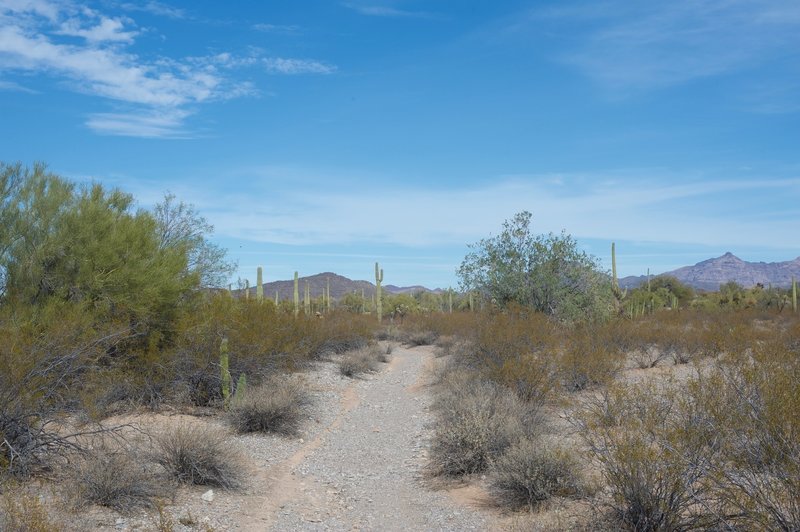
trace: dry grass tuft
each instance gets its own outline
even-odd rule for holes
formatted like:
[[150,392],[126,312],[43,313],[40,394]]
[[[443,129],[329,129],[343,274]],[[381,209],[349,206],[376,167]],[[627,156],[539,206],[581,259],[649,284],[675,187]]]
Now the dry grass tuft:
[[350,377],[354,377],[362,374],[376,371],[378,367],[378,363],[383,356],[377,346],[372,346],[358,349],[347,353],[343,356],[339,362],[339,370],[342,375]]
[[158,499],[168,495],[168,486],[165,478],[156,474],[149,463],[129,450],[112,450],[101,448],[92,453],[74,467],[70,473],[70,481],[75,487],[75,494],[78,504],[96,504],[114,509],[120,512],[128,512],[139,507],[154,508]]
[[233,428],[239,433],[268,432],[289,435],[297,434],[310,399],[301,381],[295,380],[274,378],[253,389],[248,390],[244,397],[232,405],[228,415]]
[[156,461],[164,467],[172,478],[183,484],[206,485],[227,488],[236,488],[242,485],[245,476],[240,453],[224,432],[219,428],[197,424],[182,424],[170,428],[156,436]]

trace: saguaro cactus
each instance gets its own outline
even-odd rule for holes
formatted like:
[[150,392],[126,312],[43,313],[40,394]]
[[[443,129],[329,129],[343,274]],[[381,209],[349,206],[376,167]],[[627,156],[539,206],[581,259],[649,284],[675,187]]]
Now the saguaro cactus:
[[297,316],[299,315],[299,294],[298,277],[298,273],[299,272],[295,271],[294,276],[294,291],[293,295],[294,307],[294,315]]
[[383,269],[379,269],[379,264],[377,261],[375,264],[376,294],[376,310],[379,323],[382,322],[382,317],[381,284],[383,280],[384,276]]
[[452,288],[448,288],[448,305],[449,313],[452,314],[453,308],[453,292]]
[[792,278],[792,306],[793,312],[797,313],[797,282],[793,276]]
[[304,311],[307,316],[310,315],[311,311],[310,288],[308,281],[306,279],[305,283],[304,304]]
[[245,299],[248,300],[249,300],[250,296],[250,289],[249,280],[245,280]]
[[275,296],[274,301],[276,308],[279,304],[279,291],[277,290],[275,292]]
[[256,298],[259,303],[263,302],[264,295],[263,280],[263,270],[261,266],[258,266],[257,271],[257,275]]
[[326,311],[329,313],[331,309],[330,282],[330,278],[326,276],[326,298],[325,296],[326,304]]
[[220,365],[221,389],[224,403],[227,406],[230,397],[231,377],[229,369],[229,355],[228,340],[227,338],[223,338],[220,345],[220,357],[219,361]]
[[611,247],[612,271],[612,291],[617,300],[620,300],[624,298],[628,290],[620,290],[617,274],[616,261],[615,247],[615,243],[613,241]]

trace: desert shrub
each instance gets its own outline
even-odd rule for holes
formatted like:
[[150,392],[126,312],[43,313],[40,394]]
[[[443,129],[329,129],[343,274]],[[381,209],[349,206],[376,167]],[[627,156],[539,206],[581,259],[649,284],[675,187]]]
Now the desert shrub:
[[612,494],[611,506],[622,524],[636,531],[681,530],[709,527],[716,523],[716,513],[708,511],[712,500],[708,476],[718,447],[712,425],[700,406],[692,399],[685,387],[669,384],[659,389],[643,385],[611,388],[600,400],[593,403],[584,414],[584,433],[595,457],[602,466],[605,481]]
[[542,439],[530,439],[526,438],[513,445],[494,463],[491,484],[491,490],[495,498],[504,505],[514,508],[527,507],[532,509],[538,504],[554,496],[566,497],[578,494],[582,485],[579,470],[579,465],[573,454],[564,449],[554,447],[553,444]]
[[108,324],[102,329],[92,324],[92,318],[81,306],[54,302],[39,308],[28,307],[21,309],[7,307],[0,309],[0,337],[4,338],[0,346],[0,471],[23,477],[49,468],[51,459],[63,456],[79,446],[77,439],[80,434],[62,431],[57,420],[63,411],[80,409],[79,391],[91,368],[130,333],[125,327],[115,328],[115,324]]
[[225,488],[237,488],[243,483],[244,471],[241,458],[234,445],[220,428],[195,424],[183,424],[167,428],[155,438],[156,450],[155,459],[178,483],[217,486]]
[[66,529],[63,525],[58,524],[51,518],[39,497],[24,493],[20,488],[11,488],[14,489],[4,493],[0,499],[0,530],[8,532],[49,532]]
[[719,499],[731,510],[733,523],[746,528],[785,530],[800,530],[800,403],[800,351],[787,349],[785,338],[779,337],[759,345],[747,356],[732,356],[722,359],[719,367],[698,385],[698,394],[705,390],[702,396],[716,431],[719,435],[721,458],[716,465],[713,478]]
[[558,358],[558,372],[565,388],[569,391],[579,391],[591,386],[609,383],[620,370],[623,362],[621,355],[613,350],[612,345],[598,327],[576,327],[565,340],[564,345]]
[[547,400],[557,385],[556,366],[552,353],[555,349],[554,323],[541,314],[523,311],[518,313],[511,312],[487,316],[478,324],[474,334],[474,347],[460,352],[454,358],[455,366],[479,373],[485,379],[495,382],[512,390],[522,399],[535,407],[539,406]]
[[376,359],[380,362],[387,363],[391,360],[391,356],[394,350],[394,344],[388,343],[384,348],[379,347],[381,346],[376,346]]
[[436,474],[454,476],[484,471],[510,447],[535,427],[534,414],[514,393],[500,385],[489,381],[477,381],[470,377],[457,377],[452,375],[443,385],[434,403],[437,419],[430,452],[432,469]]
[[317,358],[330,353],[339,354],[366,346],[372,337],[375,326],[371,316],[361,315],[354,315],[348,312],[340,311],[327,314],[323,320],[314,320],[313,326],[316,336],[315,345],[312,349],[312,356]]
[[232,403],[228,416],[234,429],[240,433],[263,432],[271,432],[288,435],[297,433],[310,400],[301,382],[295,379],[279,378],[275,377],[254,388],[249,388],[244,397]]
[[405,330],[401,336],[403,343],[404,343],[412,347],[429,345],[433,345],[436,341],[439,334],[431,330],[426,330],[414,329],[412,330]]
[[71,469],[69,482],[75,487],[73,493],[78,504],[95,504],[112,508],[121,512],[127,512],[142,507],[151,508],[155,506],[158,499],[168,495],[165,479],[154,472],[150,463],[126,449],[113,450],[101,447],[95,450]]
[[382,355],[379,347],[375,346],[370,346],[345,353],[338,363],[340,373],[345,376],[352,377],[367,373],[376,371],[378,367],[378,363]]
[[225,294],[209,296],[198,308],[197,312],[183,318],[175,351],[175,378],[193,403],[202,406],[219,404],[221,400],[221,384],[219,366],[219,346],[222,338],[229,338],[229,367],[234,381],[242,374],[246,374],[249,382],[256,383],[273,375],[305,369],[311,360],[366,346],[372,335],[374,325],[363,316],[357,316],[344,312],[329,313],[322,319],[301,316],[295,317],[292,312],[277,308],[271,301],[237,300]]

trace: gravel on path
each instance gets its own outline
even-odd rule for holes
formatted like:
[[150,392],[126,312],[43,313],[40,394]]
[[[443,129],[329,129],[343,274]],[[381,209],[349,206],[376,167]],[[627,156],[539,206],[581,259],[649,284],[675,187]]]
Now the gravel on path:
[[433,356],[431,347],[410,348],[394,348],[391,363],[379,372],[354,381],[339,406],[343,410],[329,428],[308,444],[310,448],[296,460],[290,460],[291,471],[285,472],[293,480],[285,489],[278,508],[270,520],[272,530],[484,530],[491,527],[487,516],[478,511],[461,505],[445,492],[431,490],[424,481],[432,416],[430,410],[431,396],[420,384],[426,364]]

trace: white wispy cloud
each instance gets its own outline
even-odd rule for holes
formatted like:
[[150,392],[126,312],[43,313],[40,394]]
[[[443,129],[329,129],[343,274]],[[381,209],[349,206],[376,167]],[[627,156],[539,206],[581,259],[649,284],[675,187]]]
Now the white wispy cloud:
[[111,135],[131,136],[147,138],[187,138],[193,136],[184,126],[184,121],[190,112],[183,110],[174,110],[170,112],[141,112],[119,113],[94,113],[88,119],[86,125],[99,133]]
[[[84,6],[51,0],[0,0],[0,67],[8,73],[16,71],[45,75],[66,81],[68,87],[80,92],[110,100],[124,107],[124,111],[91,113],[85,125],[102,134],[169,138],[192,136],[185,122],[201,104],[251,95],[257,92],[252,82],[239,82],[233,79],[232,69],[260,67],[273,74],[329,74],[336,71],[335,66],[315,60],[274,57],[265,57],[261,51],[251,50],[246,56],[223,52],[212,55],[177,59],[166,57],[145,57],[129,52],[130,47],[139,33],[134,21],[126,17],[109,16]],[[181,13],[171,11],[168,5],[148,1],[139,8],[165,16],[179,17]],[[3,80],[0,90],[24,90],[12,81]]]
[[623,0],[607,0],[600,3],[574,3],[554,9],[533,11],[532,19],[535,23],[555,26],[559,33],[574,35],[572,49],[560,55],[560,60],[580,69],[596,80],[615,90],[635,90],[660,88],[749,68],[771,58],[785,57],[800,48],[800,4],[794,0],[675,0],[667,2],[634,3]]
[[119,6],[124,10],[133,12],[137,11],[142,12],[146,12],[157,16],[161,16],[174,19],[180,19],[187,18],[188,14],[185,10],[171,6],[161,2],[151,0],[146,2],[138,3],[123,3]]
[[33,90],[18,83],[9,81],[0,80],[0,90],[23,92],[31,94],[38,94],[38,91]]
[[286,35],[296,35],[300,33],[301,27],[297,25],[286,25],[263,23],[258,23],[251,26],[254,30],[266,33],[270,33]]
[[62,23],[58,31],[54,32],[59,35],[63,35],[81,37],[91,43],[114,42],[124,42],[128,43],[132,42],[134,37],[138,35],[138,31],[132,30],[125,31],[126,25],[131,25],[133,21],[116,18],[110,18],[100,15],[99,20],[96,24],[85,27],[86,21],[79,18],[70,18]]
[[329,74],[333,73],[337,70],[335,66],[324,63],[315,60],[272,57],[262,59],[262,62],[268,72],[272,73],[293,75],[296,74]]
[[[463,245],[487,236],[515,213],[526,209],[533,212],[535,232],[566,231],[580,239],[604,239],[737,247],[750,245],[783,249],[797,249],[797,212],[790,203],[800,197],[800,178],[778,179],[703,179],[681,182],[682,176],[659,171],[639,172],[650,177],[632,177],[630,173],[612,174],[559,175],[565,185],[554,183],[552,175],[504,176],[482,186],[451,187],[445,190],[422,186],[386,186],[375,189],[361,184],[344,185],[348,176],[310,173],[305,180],[300,173],[279,168],[249,173],[253,187],[235,192],[203,186],[184,190],[186,199],[199,206],[221,236],[263,243],[298,245],[335,245],[378,244],[416,247],[421,246]],[[724,195],[726,207],[736,213],[718,212],[711,207]],[[776,204],[775,198],[786,198],[790,208]],[[294,183],[290,188],[279,184],[288,181]],[[309,195],[308,190],[320,191]]]
[[415,11],[402,9],[386,4],[355,2],[343,2],[342,5],[363,15],[381,17],[400,17],[427,18],[432,17],[431,13],[423,11]]

